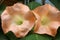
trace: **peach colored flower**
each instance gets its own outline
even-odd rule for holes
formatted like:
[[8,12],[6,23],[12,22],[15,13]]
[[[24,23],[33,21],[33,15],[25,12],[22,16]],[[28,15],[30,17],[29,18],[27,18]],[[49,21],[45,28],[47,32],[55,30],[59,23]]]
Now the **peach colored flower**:
[[34,29],[34,32],[40,34],[46,34],[50,35],[54,37],[56,35],[58,27],[60,26],[60,14],[58,9],[53,6],[52,6],[48,4],[44,4],[46,5],[40,6],[38,7],[33,10],[32,11],[36,17],[37,18]]
[[10,31],[12,31],[16,36],[17,37],[23,37],[27,35],[29,31],[33,28],[35,20],[35,16],[33,14],[30,10],[28,6],[25,5],[20,3],[17,3],[12,6],[10,6],[6,7],[5,11],[1,14],[2,26],[3,31],[5,34],[9,32]]

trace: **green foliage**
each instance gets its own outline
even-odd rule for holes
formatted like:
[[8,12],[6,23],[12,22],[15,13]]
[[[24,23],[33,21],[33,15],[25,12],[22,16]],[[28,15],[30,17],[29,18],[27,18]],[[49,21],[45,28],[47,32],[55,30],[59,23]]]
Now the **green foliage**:
[[30,31],[28,35],[26,37],[22,38],[16,38],[14,34],[11,32],[7,33],[7,38],[8,36],[9,40],[52,40],[52,37],[48,36],[49,35],[44,35],[34,34],[33,31]]
[[8,38],[6,39],[13,40],[17,40],[16,36],[11,32],[11,31],[6,34],[6,35]]
[[59,27],[56,37],[55,36],[54,40],[60,40],[60,29]]
[[[54,38],[48,35],[39,35],[39,34],[34,34],[32,30],[29,33],[26,37],[23,38],[18,38],[12,32],[8,32],[6,35],[3,33],[1,26],[0,26],[0,40],[60,40],[60,28],[58,29],[58,32],[55,38]],[[30,7],[31,10],[35,9],[37,7],[42,5],[36,2],[31,2],[28,5]],[[6,6],[3,5],[0,6],[0,14],[3,12]],[[57,6],[60,5],[58,4],[59,2],[57,2],[57,4],[55,4],[56,5],[56,7],[60,8]],[[56,1],[52,0],[53,1],[56,2]],[[57,4],[58,4],[58,5]]]
[[30,34],[25,37],[20,40],[52,40],[52,37],[45,35],[34,34]]
[[4,10],[6,7],[5,5],[0,5],[0,16],[1,14]]
[[42,5],[36,2],[30,2],[28,5],[30,8],[32,10],[39,6],[40,6]]
[[1,25],[0,28],[0,40],[8,40],[6,36],[4,34],[1,28]]
[[50,0],[56,7],[60,10],[60,0]]

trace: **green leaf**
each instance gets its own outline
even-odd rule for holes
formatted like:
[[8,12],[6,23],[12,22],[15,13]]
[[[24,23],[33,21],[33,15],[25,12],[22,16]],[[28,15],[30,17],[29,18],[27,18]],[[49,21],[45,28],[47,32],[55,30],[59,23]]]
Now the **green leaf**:
[[0,4],[0,16],[1,14],[4,10],[6,7],[6,6],[2,4],[1,6]]
[[60,28],[59,28],[55,38],[54,40],[60,40]]
[[33,33],[33,31],[30,31],[27,36],[26,36],[22,38],[18,38],[11,32],[10,32],[6,34],[9,40],[52,40],[54,38],[48,35],[42,35]]
[[50,0],[56,7],[60,10],[60,0]]
[[15,36],[11,31],[7,33],[6,36],[7,36],[9,40],[18,40],[16,36]]
[[25,37],[19,40],[52,40],[52,37],[48,36],[49,35],[44,35],[34,34],[30,34]]
[[1,25],[0,28],[0,40],[8,40],[6,36],[4,34],[1,28]]
[[30,2],[28,5],[30,8],[32,10],[39,6],[40,6],[42,5],[36,2]]
[[19,39],[20,40],[52,40],[54,38],[48,35],[42,35],[33,33],[33,30],[31,30],[26,37]]

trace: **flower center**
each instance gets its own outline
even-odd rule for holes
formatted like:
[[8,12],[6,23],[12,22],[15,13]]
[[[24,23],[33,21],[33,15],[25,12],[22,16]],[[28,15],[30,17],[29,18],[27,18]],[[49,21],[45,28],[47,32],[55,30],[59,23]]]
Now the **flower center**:
[[42,16],[41,21],[42,25],[46,25],[49,24],[50,20],[49,21],[48,17],[44,16]]
[[16,24],[21,25],[23,23],[24,19],[20,16],[18,16],[18,15],[14,17],[14,21]]

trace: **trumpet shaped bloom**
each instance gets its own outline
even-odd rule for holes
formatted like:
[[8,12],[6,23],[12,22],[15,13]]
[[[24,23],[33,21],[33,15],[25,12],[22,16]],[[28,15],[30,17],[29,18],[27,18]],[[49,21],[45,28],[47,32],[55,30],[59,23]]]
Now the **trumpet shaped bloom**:
[[30,10],[29,7],[21,3],[17,3],[12,6],[10,6],[6,7],[5,11],[1,14],[2,26],[3,31],[5,34],[9,32],[10,31],[12,31],[16,36],[17,37],[23,37],[27,35],[29,31],[33,28],[35,20],[35,16],[33,14]]
[[53,6],[49,5],[50,4],[46,4],[42,6],[40,6],[36,8],[31,12],[33,12],[37,19],[35,23],[34,32],[40,34],[46,34],[50,35],[54,37],[56,35],[57,31],[58,27],[59,29],[60,23],[60,14],[58,9]]

